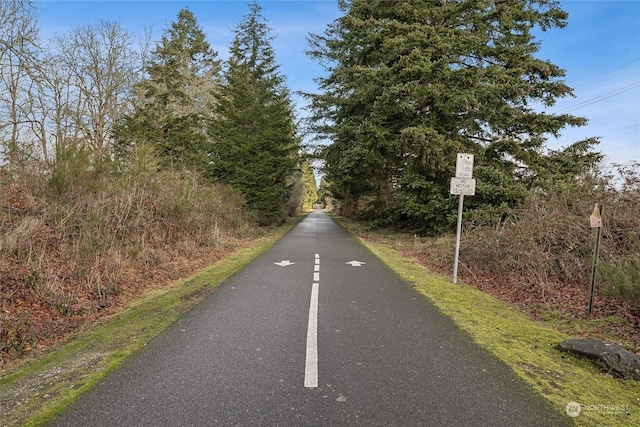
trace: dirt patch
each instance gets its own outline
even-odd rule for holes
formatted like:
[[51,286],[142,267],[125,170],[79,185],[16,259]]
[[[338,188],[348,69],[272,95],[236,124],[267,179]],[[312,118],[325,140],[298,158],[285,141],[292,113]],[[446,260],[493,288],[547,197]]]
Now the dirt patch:
[[21,425],[29,417],[34,406],[39,406],[41,402],[51,400],[66,392],[69,387],[75,387],[77,378],[81,376],[89,370],[94,372],[98,369],[103,369],[100,364],[101,360],[107,355],[103,353],[89,353],[68,361],[62,364],[32,375],[27,375],[17,380],[10,388],[6,388],[0,396],[0,418],[12,425]]

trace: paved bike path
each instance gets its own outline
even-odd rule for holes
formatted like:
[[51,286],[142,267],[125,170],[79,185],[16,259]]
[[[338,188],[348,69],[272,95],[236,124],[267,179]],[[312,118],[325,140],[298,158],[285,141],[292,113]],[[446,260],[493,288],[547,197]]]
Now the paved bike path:
[[[315,211],[266,252],[224,283],[208,298],[83,396],[50,424],[56,426],[291,426],[308,425],[341,426],[351,425],[400,426],[544,426],[564,425],[560,417],[503,363],[473,343],[471,339],[359,243],[322,212]],[[316,333],[309,327],[313,305],[312,289],[316,287]]]

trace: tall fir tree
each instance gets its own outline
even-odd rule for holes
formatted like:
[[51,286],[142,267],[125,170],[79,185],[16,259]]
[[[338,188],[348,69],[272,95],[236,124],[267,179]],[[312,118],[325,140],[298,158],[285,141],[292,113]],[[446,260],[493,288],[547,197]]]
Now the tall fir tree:
[[211,126],[210,131],[214,144],[210,173],[213,179],[230,184],[240,189],[245,195],[248,206],[257,213],[261,223],[268,224],[283,220],[283,208],[291,190],[290,178],[299,163],[298,153],[299,143],[296,133],[294,112],[284,77],[279,74],[271,41],[270,30],[261,14],[261,8],[257,3],[249,4],[250,11],[234,30],[235,36],[230,49],[230,55],[223,74],[224,83],[218,94],[217,107],[218,116]]
[[316,131],[333,141],[325,150],[325,170],[332,196],[356,206],[364,197],[388,208],[395,205],[404,217],[416,221],[425,232],[437,232],[450,227],[457,200],[448,194],[448,181],[454,174],[456,152],[470,152],[476,155],[477,196],[472,201],[475,206],[513,204],[525,198],[530,189],[557,175],[552,166],[565,162],[573,166],[564,170],[576,176],[597,162],[601,156],[590,151],[597,139],[581,141],[561,152],[547,153],[545,146],[548,135],[558,135],[564,127],[585,125],[586,119],[566,114],[548,114],[538,108],[553,105],[558,98],[572,95],[572,90],[563,82],[564,70],[549,62],[536,57],[539,47],[532,30],[566,26],[567,15],[554,0],[420,0],[416,1],[340,0],[340,7],[346,14],[332,23],[323,35],[311,35],[309,55],[328,65],[329,75],[318,80],[322,93],[310,95]]
[[152,52],[150,60],[146,67],[147,77],[138,84],[134,93],[138,94],[134,113],[126,117],[114,132],[121,157],[125,157],[127,153],[137,146],[143,144],[151,144],[166,163],[175,167],[187,167],[205,170],[208,165],[211,146],[207,131],[208,125],[214,115],[215,93],[219,89],[221,65],[216,53],[206,40],[206,36],[191,11],[184,9],[177,14],[177,19],[163,34],[160,41]]
[[304,184],[304,197],[302,206],[302,210],[305,211],[311,210],[318,201],[318,195],[316,178],[313,171],[313,167],[310,161],[307,160],[302,163],[301,174],[302,174],[301,178]]

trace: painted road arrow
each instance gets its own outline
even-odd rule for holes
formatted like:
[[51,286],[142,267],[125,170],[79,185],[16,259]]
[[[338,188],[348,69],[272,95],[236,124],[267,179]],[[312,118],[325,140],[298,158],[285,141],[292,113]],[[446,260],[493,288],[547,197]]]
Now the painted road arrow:
[[355,267],[359,267],[367,263],[363,262],[354,260],[352,261],[345,263]]
[[[188,425],[257,426],[349,425],[456,426],[528,427],[569,425],[564,405],[548,403],[505,364],[475,344],[470,335],[461,332],[455,324],[319,209],[313,211],[270,249],[223,283],[206,299],[145,346],[49,422],[48,427],[79,426],[105,427],[118,426],[184,426]],[[301,264],[286,273],[263,268],[276,260],[294,254]],[[350,273],[339,267],[351,256],[350,266],[365,266],[356,258],[369,259],[365,269]],[[290,259],[275,264],[292,265]],[[47,399],[33,396],[36,403]]]
[[284,267],[295,264],[295,263],[289,261],[291,260],[284,260],[280,262],[274,262],[274,264],[280,266]]

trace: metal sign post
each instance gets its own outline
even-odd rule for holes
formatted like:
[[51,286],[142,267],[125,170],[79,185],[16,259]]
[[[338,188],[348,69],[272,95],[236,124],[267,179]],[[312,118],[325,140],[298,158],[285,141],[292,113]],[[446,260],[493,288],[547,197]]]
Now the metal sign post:
[[592,315],[593,304],[595,289],[595,280],[599,250],[601,236],[602,220],[602,207],[597,202],[594,207],[594,211],[590,217],[590,224],[591,228],[596,228],[593,255],[592,270],[591,274],[590,293],[588,305],[588,315]]
[[459,195],[458,214],[457,222],[456,241],[453,272],[452,283],[457,284],[457,278],[459,253],[461,234],[463,205],[464,195],[475,195],[476,180],[472,178],[474,157],[472,154],[460,153],[457,155],[456,170],[456,176],[451,178],[450,189],[450,194],[455,194]]
[[454,262],[452,282],[453,284],[457,284],[458,265],[461,234],[462,215],[464,195],[460,194],[459,199],[458,214],[457,223],[456,240],[455,249]]

